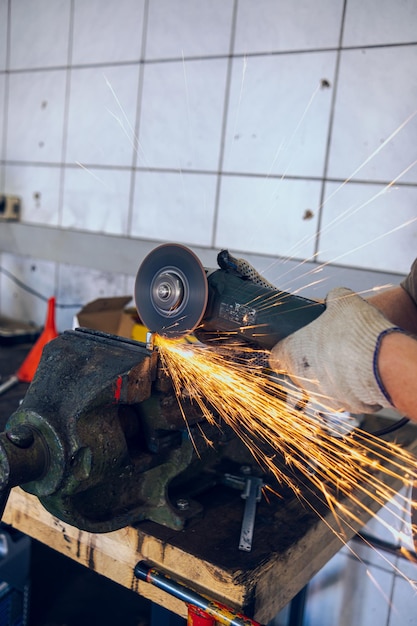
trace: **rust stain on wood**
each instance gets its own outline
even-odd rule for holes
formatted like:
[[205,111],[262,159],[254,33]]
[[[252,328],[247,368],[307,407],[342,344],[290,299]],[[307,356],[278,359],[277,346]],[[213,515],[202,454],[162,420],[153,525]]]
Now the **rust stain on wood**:
[[94,535],[90,535],[89,538],[86,552],[87,562],[88,568],[94,571],[95,571],[95,539]]
[[83,534],[81,530],[79,530],[77,540],[77,548],[76,555],[77,559],[80,559],[81,555],[81,551],[82,535]]

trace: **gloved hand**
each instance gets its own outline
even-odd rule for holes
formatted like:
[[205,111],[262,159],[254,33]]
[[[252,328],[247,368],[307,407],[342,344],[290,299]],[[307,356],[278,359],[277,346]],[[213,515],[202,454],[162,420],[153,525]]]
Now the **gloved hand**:
[[344,410],[354,413],[373,412],[385,407],[393,407],[380,379],[377,367],[377,359],[381,341],[384,335],[393,331],[402,331],[394,326],[373,306],[349,289],[337,288],[330,291],[326,300],[326,309],[316,320],[279,342],[271,351],[270,362],[272,369],[284,372],[316,402],[324,408],[332,411]]

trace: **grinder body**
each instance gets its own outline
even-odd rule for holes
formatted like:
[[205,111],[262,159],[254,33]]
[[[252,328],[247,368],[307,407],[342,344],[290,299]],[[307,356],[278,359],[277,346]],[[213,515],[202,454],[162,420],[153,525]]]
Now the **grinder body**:
[[326,309],[324,304],[282,291],[267,288],[228,270],[220,269],[207,274],[208,294],[207,305],[201,322],[194,332],[198,339],[205,343],[228,341],[243,341],[270,350],[281,340],[316,319]]
[[220,252],[218,256],[219,269],[207,269],[202,266],[198,258],[190,249],[178,244],[164,244],[153,250],[144,260],[137,273],[135,288],[135,301],[140,318],[150,331],[169,338],[176,339],[194,332],[196,338],[205,343],[248,343],[255,347],[270,350],[279,341],[316,319],[326,309],[324,304],[279,290],[261,280],[252,280],[251,276],[243,273],[227,251]]

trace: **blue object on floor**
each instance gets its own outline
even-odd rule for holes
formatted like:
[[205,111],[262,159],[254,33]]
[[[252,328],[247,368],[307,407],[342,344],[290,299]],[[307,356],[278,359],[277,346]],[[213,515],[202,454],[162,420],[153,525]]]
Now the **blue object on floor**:
[[151,610],[151,626],[186,626],[186,620],[177,615],[170,611],[154,603],[153,602]]

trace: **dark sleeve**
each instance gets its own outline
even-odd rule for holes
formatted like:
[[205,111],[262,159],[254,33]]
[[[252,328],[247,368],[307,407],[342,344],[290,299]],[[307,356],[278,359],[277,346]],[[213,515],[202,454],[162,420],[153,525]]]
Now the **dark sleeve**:
[[405,290],[411,297],[417,306],[417,258],[413,263],[411,267],[410,271],[408,275],[401,283],[401,285]]

